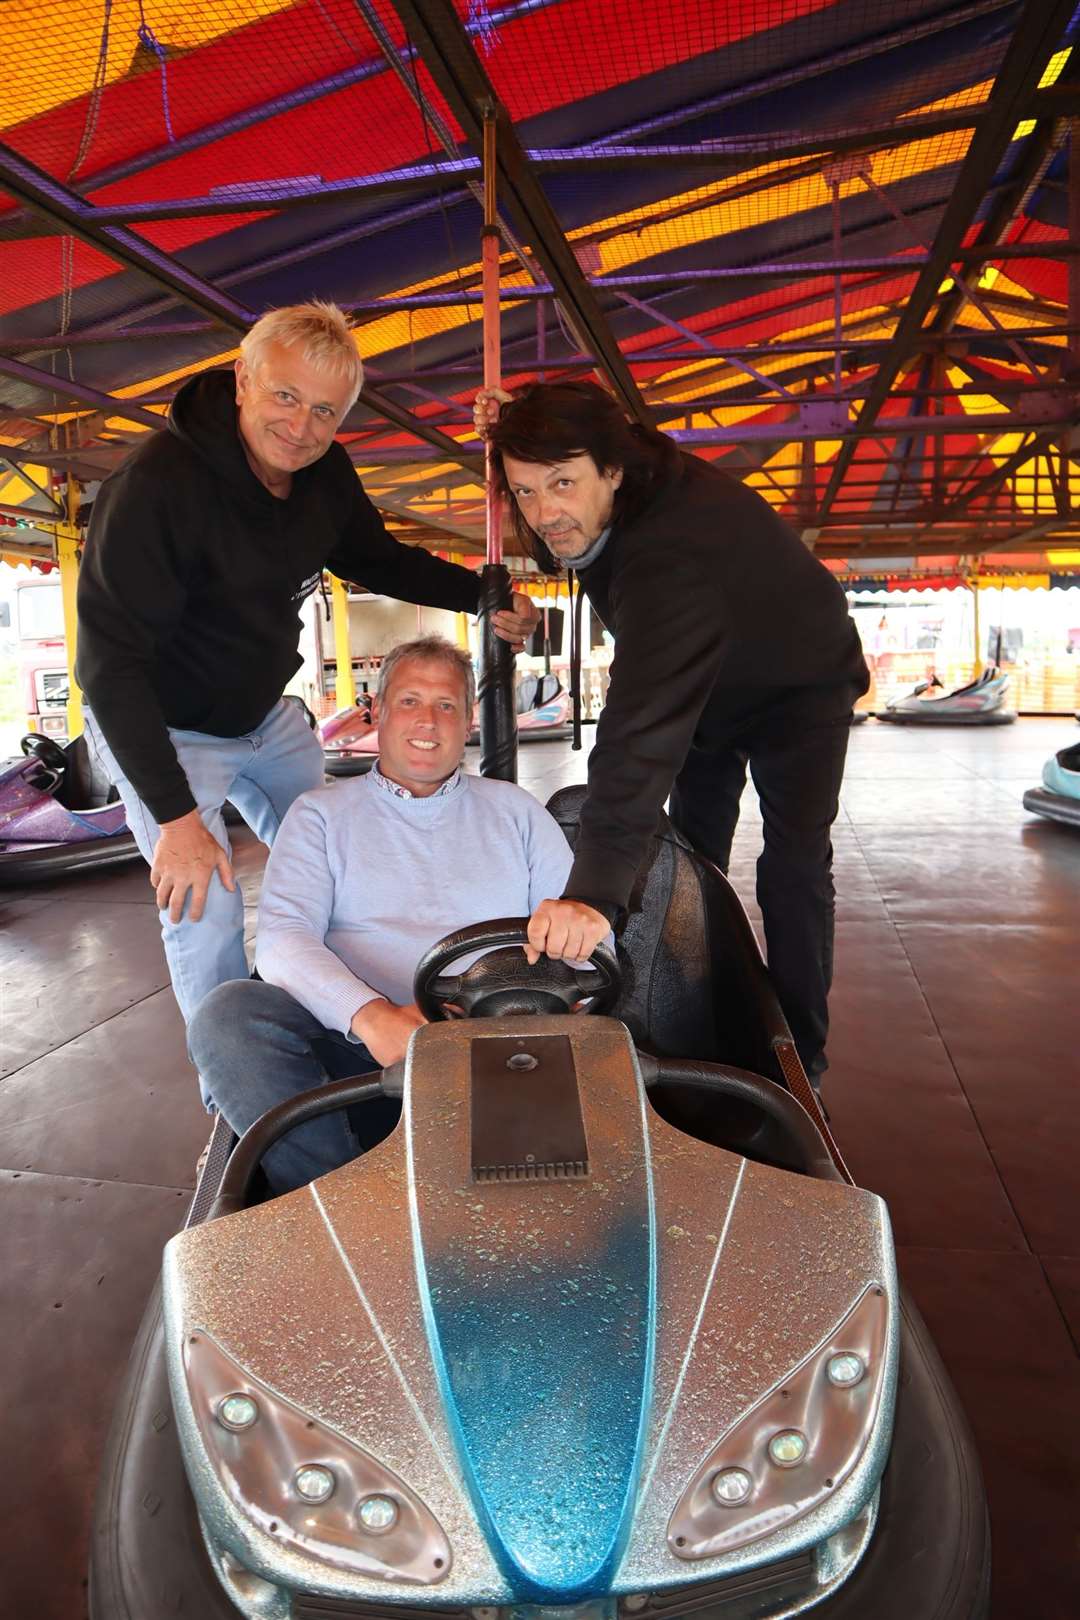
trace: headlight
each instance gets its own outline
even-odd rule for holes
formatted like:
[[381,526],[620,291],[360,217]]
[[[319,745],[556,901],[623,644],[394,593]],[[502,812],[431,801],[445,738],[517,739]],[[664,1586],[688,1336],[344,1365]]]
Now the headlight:
[[849,1478],[866,1449],[879,1411],[886,1364],[889,1311],[883,1288],[871,1286],[819,1348],[731,1428],[690,1480],[669,1521],[667,1539],[672,1553],[685,1560],[714,1558],[790,1525],[825,1501]]
[[219,1484],[247,1521],[282,1544],[359,1575],[429,1585],[444,1580],[451,1566],[451,1547],[437,1520],[415,1493],[383,1464],[255,1379],[204,1332],[194,1331],[184,1339],[183,1360],[195,1424]]
[[258,1403],[249,1395],[241,1392],[233,1392],[222,1399],[217,1405],[216,1414],[218,1421],[227,1429],[234,1432],[239,1432],[251,1427],[257,1420],[259,1413]]

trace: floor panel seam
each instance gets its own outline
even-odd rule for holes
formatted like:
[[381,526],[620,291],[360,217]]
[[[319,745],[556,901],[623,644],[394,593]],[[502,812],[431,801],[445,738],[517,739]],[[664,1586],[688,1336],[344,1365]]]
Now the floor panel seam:
[[64,1181],[68,1180],[97,1186],[142,1188],[147,1190],[175,1192],[179,1195],[195,1193],[192,1186],[179,1186],[169,1183],[146,1183],[120,1178],[114,1178],[85,1174],[35,1169],[28,1166],[14,1167],[0,1166],[0,1174],[6,1174],[16,1178],[32,1177]]
[[168,984],[164,984],[133,1001],[101,1021],[90,1024],[57,1045],[39,1053],[13,1068],[0,1077],[0,1085],[23,1072],[34,1064],[60,1053],[76,1042],[97,1031],[105,1029],[115,1019],[123,1016],[169,988]]
[[[997,1247],[977,1247],[970,1244],[944,1244],[940,1245],[905,1241],[898,1238],[896,1242],[897,1253],[901,1255],[905,1253],[918,1254],[928,1253],[939,1254],[949,1254],[1009,1256],[1034,1260],[1041,1265],[1043,1257],[1039,1252],[1029,1247],[1022,1250]],[[1051,1258],[1071,1259],[1071,1256],[1052,1256]]]
[[1052,1278],[1048,1273],[1042,1256],[1036,1253],[1035,1257],[1042,1275],[1061,1320],[1076,1353],[1080,1358],[1080,1335],[1075,1329],[1060,1300]]

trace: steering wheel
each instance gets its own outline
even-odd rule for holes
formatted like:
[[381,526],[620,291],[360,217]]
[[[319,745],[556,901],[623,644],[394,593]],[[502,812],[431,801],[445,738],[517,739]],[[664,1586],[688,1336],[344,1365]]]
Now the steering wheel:
[[[480,923],[452,932],[430,948],[417,965],[413,998],[430,1021],[451,1018],[450,1006],[458,1007],[465,1017],[605,1011],[616,1001],[621,985],[622,973],[612,949],[600,943],[588,958],[595,972],[542,956],[536,964],[530,965],[520,947],[527,942],[528,918],[504,918]],[[459,975],[443,973],[462,955],[479,950],[487,952]]]
[[52,739],[42,734],[34,733],[22,737],[20,745],[22,753],[29,758],[35,758],[51,771],[63,774],[68,768],[68,758],[63,749]]

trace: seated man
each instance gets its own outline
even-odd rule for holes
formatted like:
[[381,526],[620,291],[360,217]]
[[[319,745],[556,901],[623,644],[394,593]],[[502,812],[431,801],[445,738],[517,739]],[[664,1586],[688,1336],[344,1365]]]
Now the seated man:
[[[375,704],[381,754],[370,774],[301,794],[287,813],[269,857],[260,904],[255,961],[262,981],[230,981],[210,991],[188,1026],[189,1054],[230,1126],[240,1135],[274,1104],[305,1090],[401,1060],[413,1030],[426,1021],[411,997],[414,967],[428,948],[450,931],[497,916],[528,916],[541,900],[563,893],[572,855],[558,824],[528,793],[512,784],[465,775],[460,767],[474,705],[475,683],[469,656],[438,636],[428,636],[396,647],[383,662]],[[386,1134],[398,1104],[387,1101],[327,1115],[289,1132],[266,1156],[263,1167],[274,1191],[288,1191],[345,1162]]]

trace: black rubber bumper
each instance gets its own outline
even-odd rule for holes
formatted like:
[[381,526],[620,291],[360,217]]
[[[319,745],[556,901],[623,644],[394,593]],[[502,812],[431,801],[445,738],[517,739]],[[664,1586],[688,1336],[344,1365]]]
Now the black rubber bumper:
[[883,710],[876,713],[876,719],[895,724],[919,726],[947,726],[980,727],[1011,724],[1018,718],[1015,712],[999,710],[986,714],[921,715],[909,712]]
[[981,1471],[970,1426],[919,1312],[902,1291],[900,1380],[890,1460],[883,1477],[879,1519],[871,1544],[856,1572],[831,1600],[808,1612],[834,1620],[987,1620],[990,1597],[990,1528]]
[[1080,801],[1051,791],[1043,787],[1037,787],[1026,791],[1023,796],[1023,804],[1024,808],[1043,817],[1069,825],[1080,826]]
[[[989,1598],[989,1531],[980,1470],[968,1424],[919,1315],[906,1300],[902,1302],[901,1377],[891,1457],[883,1482],[880,1515],[872,1542],[858,1569],[833,1598],[814,1607],[809,1614],[836,1620],[986,1620]],[[237,1620],[237,1614],[210,1566],[182,1463],[168,1387],[159,1292],[155,1289],[140,1327],[113,1423],[99,1489],[91,1541],[90,1620],[173,1620],[182,1615],[205,1620]],[[723,1620],[723,1608],[699,1610],[705,1620]]]
[[0,886],[11,886],[60,878],[120,865],[140,857],[133,834],[125,832],[111,837],[93,838],[79,843],[47,845],[26,849],[11,845],[0,850]]
[[[572,739],[573,727],[569,723],[543,728],[518,729],[517,734],[518,745],[545,742],[565,741]],[[468,735],[466,747],[475,747],[480,745],[479,731],[474,730]]]
[[175,1620],[178,1615],[200,1620],[237,1620],[239,1612],[226,1595],[210,1563],[183,1468],[168,1385],[159,1287],[155,1287],[136,1338],[111,1429],[96,1501],[91,1537],[89,1599],[91,1620]]
[[336,755],[327,752],[324,756],[324,767],[326,774],[332,777],[345,777],[366,774],[376,762],[378,755],[372,754]]

